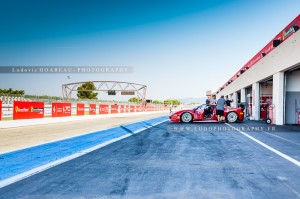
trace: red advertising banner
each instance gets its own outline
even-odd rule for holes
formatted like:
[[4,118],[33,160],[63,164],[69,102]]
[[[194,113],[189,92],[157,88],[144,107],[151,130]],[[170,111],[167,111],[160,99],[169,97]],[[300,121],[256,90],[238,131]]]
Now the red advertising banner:
[[297,16],[297,17],[284,28],[281,33],[280,33],[282,37],[282,41],[286,40],[287,38],[293,34],[299,29],[300,23],[300,15]]
[[0,101],[0,121],[2,117],[2,101]]
[[127,113],[130,112],[130,106],[128,105],[126,105],[126,109],[125,110]]
[[111,105],[111,114],[115,114],[118,113],[118,105]]
[[125,111],[125,106],[124,105],[120,105],[120,113],[124,113]]
[[43,118],[44,116],[44,102],[30,102],[18,101],[14,101],[13,104],[13,118],[14,120],[21,119],[26,119],[39,118]]
[[141,112],[141,110],[140,106],[136,106],[136,112]]
[[77,103],[77,115],[84,115],[84,104],[80,103]]
[[109,105],[105,104],[100,104],[99,107],[99,114],[108,114],[109,112]]
[[130,108],[130,112],[134,112],[135,106],[131,105]]
[[58,117],[71,116],[71,103],[64,103],[56,102],[52,102],[52,117]]
[[96,104],[90,104],[89,109],[89,114],[92,115],[96,115]]

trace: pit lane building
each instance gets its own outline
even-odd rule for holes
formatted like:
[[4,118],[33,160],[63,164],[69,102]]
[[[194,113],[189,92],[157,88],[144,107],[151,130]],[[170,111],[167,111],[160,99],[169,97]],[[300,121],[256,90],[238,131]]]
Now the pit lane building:
[[269,115],[273,123],[278,125],[289,124],[300,124],[300,33],[299,29],[300,23],[300,15],[299,15],[277,35],[260,51],[250,60],[222,86],[216,91],[217,98],[223,95],[233,100],[232,106],[236,107],[241,103],[245,103],[245,110],[250,119],[258,120],[267,118]]

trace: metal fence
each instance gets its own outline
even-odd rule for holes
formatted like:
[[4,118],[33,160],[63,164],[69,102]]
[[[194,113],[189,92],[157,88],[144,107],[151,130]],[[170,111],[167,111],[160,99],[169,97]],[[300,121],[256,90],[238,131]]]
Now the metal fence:
[[[26,95],[10,94],[6,94],[0,93],[0,102],[1,100],[3,104],[12,105],[13,103],[13,101],[41,101],[45,103],[50,105],[53,102],[65,102],[65,100],[61,97],[51,96],[41,95],[43,96],[35,95]],[[109,100],[89,99],[80,99],[72,98],[67,102],[76,103],[83,103],[87,104],[96,103],[118,104],[122,103],[123,104],[133,104],[135,105],[137,103],[133,103],[126,101]]]

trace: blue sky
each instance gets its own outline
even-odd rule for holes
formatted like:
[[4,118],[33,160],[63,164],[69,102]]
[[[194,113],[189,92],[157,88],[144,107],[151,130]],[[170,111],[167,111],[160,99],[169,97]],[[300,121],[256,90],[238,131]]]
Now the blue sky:
[[65,83],[92,80],[108,80],[133,82],[148,85],[147,98],[158,99],[196,97],[204,97],[206,90],[216,90],[226,81],[255,54],[300,13],[300,2],[296,0],[283,1],[279,0],[190,0],[186,1],[172,0],[159,1],[155,0],[148,1],[128,0],[92,0],[88,1],[78,0],[61,1],[55,0],[29,0],[25,1],[9,0],[0,0],[0,66],[133,66],[133,73],[127,74],[0,74],[0,88],[24,89],[27,94],[50,95],[61,95],[61,85]]

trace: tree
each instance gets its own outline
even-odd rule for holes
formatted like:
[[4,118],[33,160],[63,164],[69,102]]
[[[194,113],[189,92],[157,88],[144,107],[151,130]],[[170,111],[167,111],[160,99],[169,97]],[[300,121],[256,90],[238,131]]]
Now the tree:
[[133,97],[128,100],[129,102],[138,103],[140,101],[137,97]]
[[169,104],[175,105],[179,105],[182,103],[178,100],[165,100],[164,103],[166,105],[171,105]]
[[81,86],[77,88],[77,97],[81,99],[97,99],[97,97],[98,93],[92,92],[97,89],[96,88],[93,82],[85,82],[87,83],[83,83]]
[[157,100],[153,100],[152,103],[155,104],[164,104],[164,102]]
[[0,89],[0,94],[11,94],[20,95],[24,95],[25,93],[25,91],[23,90],[14,90],[11,88],[7,89]]

